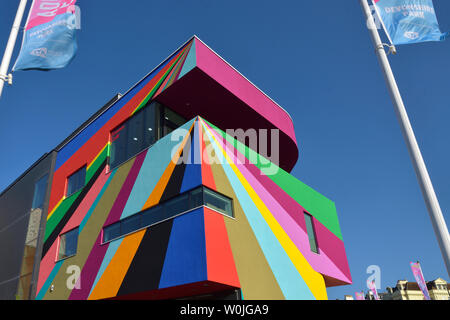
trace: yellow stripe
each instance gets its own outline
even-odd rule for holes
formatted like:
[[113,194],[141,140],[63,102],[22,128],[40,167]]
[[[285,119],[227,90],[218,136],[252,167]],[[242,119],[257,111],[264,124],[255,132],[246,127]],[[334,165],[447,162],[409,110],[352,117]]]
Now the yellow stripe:
[[108,142],[101,150],[97,155],[91,162],[87,167],[87,170],[89,170],[89,169],[98,158],[103,152],[108,145]]
[[315,271],[301,253],[283,229],[272,215],[264,203],[257,194],[219,143],[206,125],[201,120],[204,128],[208,131],[218,147],[224,155],[230,166],[241,183],[244,187],[255,204],[263,217],[278,240],[298,271],[316,299],[321,300],[327,300],[327,294],[324,280],[321,274]]
[[52,210],[47,216],[47,221],[48,221],[59,206],[61,204],[65,197],[62,197]]

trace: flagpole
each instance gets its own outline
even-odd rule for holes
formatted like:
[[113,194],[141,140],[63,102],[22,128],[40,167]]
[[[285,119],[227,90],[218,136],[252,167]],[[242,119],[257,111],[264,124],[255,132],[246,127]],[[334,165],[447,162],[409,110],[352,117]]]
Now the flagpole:
[[0,68],[0,98],[1,98],[4,85],[7,81],[12,85],[12,76],[7,74],[9,67],[10,62],[13,52],[19,30],[20,30],[21,22],[26,8],[27,0],[21,0],[19,5],[13,25],[5,51]]
[[411,159],[426,205],[440,248],[446,267],[447,271],[450,277],[450,244],[449,233],[437,198],[434,190],[411,125],[406,110],[399,90],[382,42],[371,13],[367,0],[360,0],[361,5],[366,18],[367,24],[376,52],[394,107]]

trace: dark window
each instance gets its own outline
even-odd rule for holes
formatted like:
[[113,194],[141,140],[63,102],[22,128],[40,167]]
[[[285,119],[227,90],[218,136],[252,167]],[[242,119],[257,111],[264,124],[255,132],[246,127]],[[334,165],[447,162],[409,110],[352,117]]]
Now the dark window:
[[64,259],[75,255],[77,250],[78,232],[78,228],[76,228],[60,236],[59,251],[58,256],[58,260]]
[[103,241],[105,242],[110,241],[121,236],[120,225],[121,224],[116,223],[106,227],[105,228],[103,234]]
[[141,228],[141,215],[134,215],[122,221],[121,226],[121,234],[127,234],[137,230]]
[[163,107],[163,112],[161,112],[162,116],[162,136],[164,136],[170,133],[178,128],[183,125],[186,121],[186,120],[171,110],[166,107]]
[[169,109],[154,101],[140,110],[124,123],[111,132],[111,141],[109,165],[114,168],[136,155],[140,152],[154,144],[158,139],[168,133],[170,129],[164,129],[165,127],[175,129],[183,124],[187,121]]
[[86,170],[86,166],[84,166],[70,176],[69,176],[67,184],[67,191],[66,195],[69,196],[73,194],[83,188],[85,184]]
[[211,190],[205,188],[204,191],[204,200],[203,200],[205,205],[213,209],[228,215],[232,217],[232,207],[231,200],[228,198]]
[[148,226],[150,226],[158,222],[162,221],[166,219],[164,212],[163,206],[156,206],[144,211],[142,214],[142,225],[143,227]]
[[203,188],[200,188],[196,189],[191,192],[190,193],[190,206],[191,208],[195,208],[200,206],[203,205]]
[[188,194],[183,194],[172,199],[165,203],[164,206],[168,216],[173,216],[171,215],[176,214],[184,212],[190,209],[189,207]]
[[39,208],[41,208],[42,209],[44,204],[46,192],[47,187],[48,175],[46,175],[43,177],[35,183],[35,186],[33,199],[32,206],[32,210]]
[[186,212],[203,205],[230,216],[233,218],[232,201],[233,200],[214,191],[202,186],[198,188],[188,191],[160,204],[145,210],[104,228],[103,235],[103,242],[107,242],[143,228],[148,227]]
[[308,237],[309,238],[310,248],[312,252],[319,253],[318,248],[316,236],[313,223],[313,219],[312,216],[305,212],[304,214],[306,225]]

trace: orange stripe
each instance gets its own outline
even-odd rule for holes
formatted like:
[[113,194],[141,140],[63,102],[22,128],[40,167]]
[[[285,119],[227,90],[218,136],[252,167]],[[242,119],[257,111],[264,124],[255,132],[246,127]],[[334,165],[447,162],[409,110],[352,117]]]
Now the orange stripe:
[[190,128],[188,134],[184,138],[179,148],[175,154],[158,182],[141,210],[144,210],[159,203],[160,200],[168,182],[177,163],[179,158],[188,138],[190,138],[191,133],[193,126],[194,128],[195,120]]
[[146,231],[145,229],[129,235],[124,238],[117,251],[111,260],[103,274],[88,299],[93,300],[108,298],[117,296],[119,289],[128,270]]

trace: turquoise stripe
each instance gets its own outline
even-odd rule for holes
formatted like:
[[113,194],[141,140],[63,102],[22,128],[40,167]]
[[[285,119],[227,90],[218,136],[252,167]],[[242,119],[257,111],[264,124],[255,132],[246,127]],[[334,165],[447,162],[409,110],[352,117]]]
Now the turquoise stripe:
[[[241,183],[231,167],[225,160],[222,166],[227,177],[234,191],[258,242],[269,265],[286,299],[293,300],[315,300],[314,296],[274,234],[260,213],[257,207]],[[218,147],[216,143],[212,138],[208,130],[206,130],[207,133],[216,153],[221,155],[222,151]]]
[[98,272],[95,279],[88,296],[89,297],[96,286],[98,282],[114,256],[118,249],[123,239],[124,238],[122,238],[112,241],[108,244],[108,248]]
[[117,170],[113,170],[115,171],[111,172],[110,176],[104,185],[102,189],[96,198],[93,204],[88,211],[80,224],[79,229],[80,234],[82,230],[89,219],[90,218],[98,203],[101,199],[104,193],[108,187]]
[[172,156],[171,154],[173,148],[181,143],[182,137],[177,136],[177,140],[173,141],[170,139],[175,135],[180,134],[184,130],[188,131],[193,123],[194,119],[193,119],[157,142],[151,147],[149,148],[137,178],[135,182],[122,214],[121,218],[125,218],[140,211],[148,199],[151,193],[160,179],[171,160]]
[[36,297],[36,300],[42,300],[49,289],[52,282],[58,273],[64,261],[58,261],[53,268],[51,272],[41,289]]
[[178,78],[179,79],[184,76],[184,75],[190,71],[195,67],[196,67],[197,62],[196,59],[196,45],[195,40],[196,42],[195,38],[192,42],[192,45],[183,66]]

